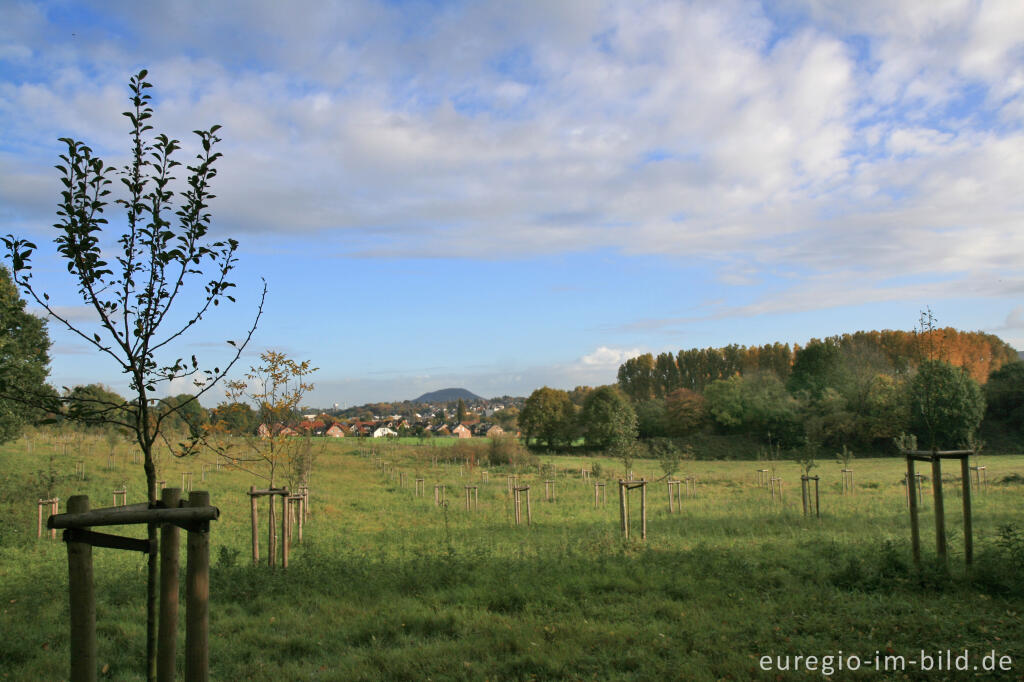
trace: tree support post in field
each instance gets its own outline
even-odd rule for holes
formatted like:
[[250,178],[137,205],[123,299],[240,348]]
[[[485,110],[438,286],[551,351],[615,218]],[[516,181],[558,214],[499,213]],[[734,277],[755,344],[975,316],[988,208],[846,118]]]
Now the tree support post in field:
[[446,484],[435,484],[434,489],[434,496],[435,506],[440,506],[446,502]]
[[465,485],[465,509],[468,511],[474,511],[478,510],[478,486],[472,485]]
[[419,497],[425,496],[425,478],[415,478],[415,487],[414,496]]
[[[70,680],[95,681],[97,676],[96,614],[92,548],[99,547],[144,552],[160,562],[160,626],[154,663],[161,662],[153,676],[162,680],[173,680],[178,606],[177,572],[178,534],[168,532],[171,525],[187,530],[186,607],[186,680],[204,682],[208,679],[209,539],[209,522],[219,519],[219,510],[209,504],[209,493],[202,491],[193,492],[186,507],[173,503],[181,494],[176,490],[169,490],[155,506],[145,503],[91,510],[87,495],[76,495],[68,499],[68,513],[50,516],[46,524],[50,528],[64,530],[63,538],[69,549]],[[151,529],[163,528],[160,542],[95,532],[93,526],[144,524]]]
[[690,499],[696,499],[697,494],[696,481],[695,475],[691,474],[683,478],[685,486],[686,497]]
[[776,496],[781,503],[782,497],[782,479],[779,477],[769,477],[769,487],[772,503],[776,502]]
[[756,472],[756,483],[757,487],[768,487],[768,482],[770,475],[769,469],[757,469]]
[[274,513],[275,497],[279,495],[282,499],[282,560],[287,568],[287,551],[285,533],[287,529],[286,520],[288,515],[287,500],[290,494],[287,488],[272,488],[264,490],[257,490],[251,486],[248,492],[250,499],[250,513],[252,528],[252,537],[253,559],[254,564],[259,562],[258,528],[257,521],[257,497],[268,497],[269,508],[268,515],[268,566],[273,567],[276,563],[277,547],[277,540],[276,517]]
[[[55,497],[47,500],[39,499],[37,507],[38,511],[37,539],[41,538],[43,534],[43,512],[44,508],[49,508],[51,515],[56,515],[59,511],[59,498]],[[52,529],[50,532],[51,539],[56,539],[56,530]]]
[[595,481],[594,486],[594,508],[596,509],[600,506],[606,504],[605,484],[599,481]]
[[683,481],[670,479],[666,481],[667,485],[668,493],[669,511],[671,515],[678,508],[680,512],[682,509],[682,496],[680,490],[680,486]]
[[983,492],[987,492],[987,471],[986,466],[982,465],[978,466],[969,466],[970,478],[975,490],[980,493]]
[[646,495],[647,481],[643,478],[639,480],[629,480],[619,479],[620,521],[620,525],[624,538],[628,539],[630,530],[629,511],[629,490],[640,488],[641,539],[646,540],[647,533],[646,514]]
[[853,469],[841,468],[842,482],[842,494],[846,495],[847,494],[851,495],[855,494]]
[[113,491],[113,506],[127,506],[127,492],[125,487],[121,489]]
[[[158,634],[157,678],[159,682],[172,682],[175,678],[176,643],[177,639],[179,589],[179,529],[175,524],[165,523],[160,527],[160,604]],[[166,508],[178,508],[181,500],[181,490],[176,488],[167,488],[162,491],[161,501]]]
[[[819,492],[819,476],[810,476],[805,474],[801,476],[801,485],[803,512],[805,517],[812,514],[820,519]],[[813,497],[811,493],[811,484],[813,481]]]
[[513,488],[515,524],[520,526],[522,522],[522,502],[523,498],[522,493],[525,492],[525,496],[527,516],[527,525],[532,525],[532,509],[530,499],[530,486],[517,486]]
[[555,481],[550,479],[545,481],[545,496],[547,502],[555,502]]
[[[933,481],[933,499],[935,518],[937,554],[942,562],[947,563],[948,557],[942,484],[941,460],[946,459],[959,459],[961,466],[961,481],[964,527],[964,550],[965,562],[969,567],[973,562],[973,533],[971,487],[969,458],[976,453],[972,450],[942,451],[935,450],[927,451],[906,450],[904,454],[907,462],[907,482],[915,480],[914,463],[918,461],[931,462]],[[912,545],[915,563],[920,564],[920,540],[917,497],[909,493]]]

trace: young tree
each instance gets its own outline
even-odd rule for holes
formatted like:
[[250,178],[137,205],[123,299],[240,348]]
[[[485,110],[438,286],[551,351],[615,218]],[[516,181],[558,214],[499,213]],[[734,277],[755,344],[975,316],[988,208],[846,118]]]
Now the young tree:
[[55,397],[52,389],[45,383],[48,373],[50,341],[43,320],[25,311],[25,303],[20,297],[7,268],[0,266],[0,444],[19,437],[24,425],[39,411],[32,408],[38,405],[43,397]]
[[[239,455],[238,459],[258,463],[263,469],[261,476],[267,480],[269,488],[274,488],[281,469],[298,483],[304,485],[308,483],[308,478],[316,453],[308,439],[287,434],[284,428],[293,418],[304,394],[315,386],[305,379],[316,370],[308,361],[296,362],[280,352],[269,350],[260,355],[262,365],[250,367],[244,381],[239,380],[227,382],[227,396],[232,402],[247,398],[256,408],[262,433],[249,435],[244,439],[248,449],[248,456]],[[269,497],[269,515],[268,556],[273,560],[276,550],[276,518],[274,496]]]
[[[154,451],[162,437],[163,425],[187,402],[162,412],[155,403],[159,386],[192,379],[200,396],[213,388],[233,366],[252,335],[262,312],[262,297],[252,325],[240,342],[228,341],[235,348],[225,366],[203,371],[197,358],[177,356],[173,347],[224,300],[233,301],[229,276],[236,262],[236,240],[214,241],[209,240],[211,187],[220,153],[214,151],[220,126],[195,131],[201,148],[180,191],[175,189],[175,153],[181,149],[179,141],[164,134],[153,134],[150,87],[145,69],[129,79],[131,109],[123,114],[130,120],[131,158],[119,172],[107,165],[82,141],[61,137],[67,150],[57,167],[63,187],[58,205],[55,242],[83,302],[96,316],[95,326],[76,323],[33,284],[31,262],[37,245],[9,234],[4,240],[15,283],[54,320],[117,365],[128,380],[131,396],[122,404],[91,403],[91,412],[132,431],[141,451],[150,505],[157,502]],[[156,679],[156,628],[158,561],[154,553],[149,557],[147,600],[147,679]],[[124,211],[124,233],[108,237],[106,212],[114,175],[119,175],[123,194],[113,202]],[[151,524],[147,532],[152,545],[157,541],[157,528]],[[185,301],[197,301],[190,313],[179,309]],[[196,442],[186,444],[178,455],[196,451]],[[201,284],[204,291],[193,299],[192,284]]]

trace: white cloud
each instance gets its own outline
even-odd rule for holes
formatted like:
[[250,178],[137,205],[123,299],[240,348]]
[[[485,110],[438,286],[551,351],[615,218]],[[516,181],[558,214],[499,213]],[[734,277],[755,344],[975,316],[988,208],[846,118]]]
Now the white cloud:
[[628,359],[641,355],[644,351],[638,348],[630,349],[617,349],[604,346],[600,346],[592,352],[581,357],[579,362],[583,365],[589,367],[607,367],[611,366],[616,368]]
[[[839,298],[904,296],[911,291],[890,286],[886,294],[858,284],[912,274],[950,275],[961,289],[985,291],[994,268],[1016,273],[1024,255],[1018,182],[1024,170],[1024,137],[1020,131],[1024,10],[1014,1],[984,3],[794,2],[795,28],[777,27],[756,2],[717,3],[490,3],[432,9],[363,2],[281,9],[280,3],[254,3],[242,15],[221,5],[204,6],[201,26],[187,19],[197,3],[152,6],[123,2],[115,5],[151,47],[152,80],[157,86],[157,126],[190,143],[191,128],[223,122],[224,152],[214,205],[221,230],[283,234],[342,254],[487,258],[605,248],[632,254],[665,254],[730,263],[720,281],[746,287],[772,272],[806,277],[805,288],[827,276]],[[19,29],[0,34],[5,55],[31,53],[52,75],[0,82],[0,122],[19,150],[0,157],[0,202],[6,222],[24,227],[53,212],[47,187],[53,137],[72,133],[113,151],[123,146],[124,79],[139,57],[97,30],[51,46],[41,11],[18,10]]]

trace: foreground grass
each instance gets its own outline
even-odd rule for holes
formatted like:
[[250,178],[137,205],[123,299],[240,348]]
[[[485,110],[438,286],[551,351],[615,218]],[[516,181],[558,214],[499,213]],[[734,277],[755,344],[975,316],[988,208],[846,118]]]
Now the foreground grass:
[[[992,457],[985,460],[993,485],[975,500],[976,566],[969,575],[962,570],[960,509],[951,470],[946,504],[951,550],[950,572],[935,565],[929,501],[921,518],[927,561],[921,571],[910,567],[908,533],[900,460],[856,460],[857,495],[839,496],[838,465],[822,465],[822,519],[804,519],[799,508],[798,477],[794,464],[776,467],[787,486],[783,502],[775,504],[753,484],[754,462],[698,462],[686,468],[698,477],[698,497],[670,516],[664,484],[651,484],[647,543],[620,539],[614,486],[608,483],[608,505],[594,509],[593,487],[580,481],[579,469],[594,460],[551,458],[545,471],[523,474],[532,487],[534,525],[514,528],[503,469],[490,469],[488,482],[444,462],[432,467],[437,448],[405,447],[356,455],[351,444],[333,443],[318,461],[313,486],[313,517],[287,571],[250,566],[247,486],[258,482],[240,470],[209,473],[205,485],[223,514],[212,530],[211,669],[212,679],[728,679],[775,678],[758,667],[761,655],[904,654],[950,649],[1012,656],[1017,677],[1024,671],[1023,549],[999,529],[1020,520],[1024,457]],[[34,493],[17,486],[41,467],[40,444],[31,458],[24,442],[2,450],[5,472],[0,533],[0,677],[7,679],[64,679],[67,669],[66,559],[61,544],[35,540]],[[98,548],[96,556],[99,648],[107,679],[139,680],[144,647],[145,557]],[[112,487],[128,477],[131,502],[141,497],[141,466],[104,472],[106,454],[93,454],[88,481],[61,480],[62,493],[89,492],[96,506],[105,506]],[[480,512],[462,510],[462,486],[471,479],[480,487]],[[162,478],[175,482],[183,470],[199,471],[198,462],[163,461]],[[408,488],[375,467],[378,456],[407,474]],[[654,479],[660,475],[654,462],[637,462],[634,475]],[[446,483],[449,505],[433,505],[433,483]],[[427,498],[414,498],[411,481],[419,475],[427,482]],[[543,501],[545,479],[556,480],[557,502]],[[622,465],[599,459],[607,473]]]

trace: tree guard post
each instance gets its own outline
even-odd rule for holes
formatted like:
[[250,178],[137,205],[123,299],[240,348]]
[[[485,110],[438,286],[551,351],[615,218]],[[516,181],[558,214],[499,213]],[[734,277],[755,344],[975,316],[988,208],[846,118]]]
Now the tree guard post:
[[933,483],[934,512],[936,529],[936,542],[938,555],[944,563],[948,563],[947,549],[947,541],[945,527],[944,506],[941,475],[941,459],[933,455],[931,463],[932,467]]
[[525,491],[527,514],[527,525],[532,525],[532,509],[530,499],[530,486],[517,486],[513,488],[515,521],[516,525],[521,525],[522,521],[522,497],[521,493]]
[[[961,480],[964,522],[964,540],[965,562],[969,567],[973,562],[973,536],[971,488],[969,457],[975,454],[973,450],[943,451],[933,450],[929,451],[904,451],[907,461],[907,482],[914,480],[914,460],[931,462],[932,467],[935,514],[937,554],[944,563],[948,563],[948,555],[941,473],[941,459],[959,459],[961,464]],[[917,513],[917,498],[912,493],[909,498],[910,504],[912,541],[915,563],[920,564],[920,543]]]
[[[157,659],[157,678],[159,682],[172,682],[175,678],[175,668],[178,616],[179,584],[179,528],[171,523],[164,523],[160,529],[160,592]],[[181,490],[176,488],[166,488],[162,491],[161,502],[168,508],[178,508],[181,500]]]
[[[121,488],[123,489],[113,491],[113,506],[125,506],[127,503],[127,493],[126,488]],[[120,497],[120,503],[118,502]]]
[[478,486],[472,485],[465,485],[465,508],[467,511],[478,510]]
[[[67,544],[69,572],[70,650],[70,679],[74,682],[94,682],[97,678],[97,662],[96,615],[92,553],[92,546],[86,542],[69,541],[69,535],[65,531],[65,540]],[[69,498],[67,504],[67,514],[85,513],[90,511],[89,497],[85,495],[76,495]]]
[[599,500],[602,506],[606,503],[605,484],[595,480],[594,487],[594,507],[596,510],[599,506]]
[[547,502],[555,502],[555,481],[550,479],[545,481],[545,496]]
[[414,496],[421,497],[425,495],[425,479],[421,478],[415,478],[415,489]]
[[969,478],[979,493],[983,492],[987,492],[987,470],[986,466],[981,465],[979,466],[969,466]]
[[[38,500],[38,506],[37,539],[41,539],[43,532],[43,511],[44,507],[49,507],[51,516],[59,513],[59,497],[53,498],[44,500],[42,499]],[[56,540],[56,529],[50,529],[50,534],[51,540]]]
[[852,495],[855,494],[853,470],[845,468],[841,469],[842,481],[842,494],[848,494]]
[[782,479],[779,477],[769,477],[769,487],[771,495],[771,500],[774,504],[776,500],[776,493],[780,502],[782,499]]
[[[805,474],[801,476],[801,485],[803,512],[805,517],[811,514],[812,507],[815,516],[820,519],[819,476],[810,476]],[[814,494],[812,499],[811,495],[811,483],[813,480]]]
[[915,461],[912,455],[908,453],[906,457],[907,470],[906,477],[907,484],[908,506],[911,528],[912,553],[914,562],[919,565],[921,560],[920,545],[919,517],[918,514],[918,499],[912,487],[917,479],[915,468]]
[[757,487],[768,487],[769,471],[768,469],[757,469],[756,472],[756,483]]
[[678,484],[675,480],[670,479],[666,481],[667,486],[669,509],[670,514],[675,512],[674,505],[674,491]]
[[641,489],[641,539],[646,541],[646,491],[647,483],[646,479],[642,478],[639,481],[619,479],[620,515],[621,528],[625,539],[629,539],[629,490],[637,488]]
[[[209,656],[209,521],[193,524],[187,531],[186,588],[186,654],[185,679],[191,682],[206,682],[209,678],[208,662]],[[210,497],[208,491],[192,491],[189,497],[188,506],[195,508],[210,507]]]
[[253,564],[257,565],[259,562],[258,518],[257,505],[257,498],[255,494],[255,487],[251,486],[249,491],[251,512],[252,544],[252,550]]

